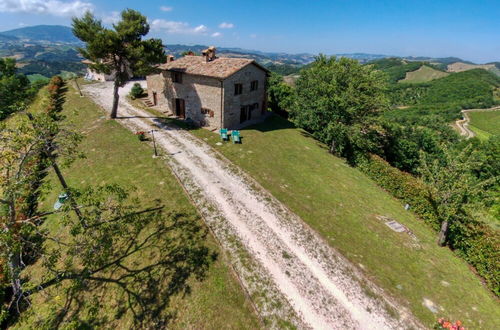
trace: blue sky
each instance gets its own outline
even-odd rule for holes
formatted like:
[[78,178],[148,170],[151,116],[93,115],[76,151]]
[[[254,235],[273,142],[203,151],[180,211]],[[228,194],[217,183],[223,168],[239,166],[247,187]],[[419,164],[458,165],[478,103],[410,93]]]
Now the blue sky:
[[0,0],[0,31],[19,27],[24,25],[47,24],[69,25],[72,17],[90,9],[107,24],[111,24],[116,18],[119,11],[125,8],[137,9],[147,16],[152,26],[151,35],[162,38],[165,43],[210,44],[268,51],[323,53],[327,54],[360,52],[395,55],[432,56],[436,57],[455,56],[477,62],[500,61],[500,0],[435,0],[431,1],[397,0],[313,0],[305,1],[257,0],[247,1],[225,0],[167,0],[163,1],[93,0]]

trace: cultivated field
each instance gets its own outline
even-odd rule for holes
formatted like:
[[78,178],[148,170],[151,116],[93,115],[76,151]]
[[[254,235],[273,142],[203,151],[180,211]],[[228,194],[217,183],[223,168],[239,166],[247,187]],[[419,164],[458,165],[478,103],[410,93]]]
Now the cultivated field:
[[493,111],[483,111],[469,112],[470,122],[469,126],[471,130],[475,132],[479,137],[483,137],[487,138],[490,136],[496,135],[496,136],[500,135],[500,109]]
[[460,72],[479,68],[487,70],[492,72],[498,76],[500,76],[500,69],[499,69],[494,65],[496,64],[470,64],[461,62],[457,62],[448,65],[447,70],[449,72]]
[[428,82],[429,81],[447,76],[448,73],[440,71],[425,65],[423,65],[418,69],[414,71],[408,72],[407,71],[405,79],[400,80],[399,82],[414,83]]

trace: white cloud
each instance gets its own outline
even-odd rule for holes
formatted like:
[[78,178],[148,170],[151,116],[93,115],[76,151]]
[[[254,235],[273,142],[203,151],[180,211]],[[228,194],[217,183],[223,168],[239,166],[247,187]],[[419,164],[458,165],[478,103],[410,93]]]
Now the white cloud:
[[250,38],[254,38],[253,39],[257,38],[257,35],[255,34],[250,34]]
[[215,37],[214,38],[222,36],[223,35],[219,32],[215,32],[211,34],[211,37]]
[[77,16],[81,15],[87,11],[94,11],[94,5],[89,2],[77,0],[64,1],[56,0],[0,0],[0,12],[20,13],[41,14],[60,16]]
[[121,19],[121,15],[120,12],[116,11],[111,12],[111,14],[103,17],[102,16],[102,21],[107,24],[116,24]]
[[161,6],[160,9],[161,11],[166,12],[171,12],[173,9],[173,7],[165,6]]
[[219,24],[219,28],[226,29],[230,29],[234,27],[234,24],[233,23],[221,22],[223,23]]
[[207,31],[207,27],[204,25],[200,25],[196,27],[193,30],[194,33],[197,34],[205,33]]
[[206,34],[208,29],[205,25],[201,25],[194,27],[190,26],[188,23],[184,22],[173,21],[169,21],[161,19],[156,19],[151,22],[151,29],[158,31],[162,31],[171,34]]

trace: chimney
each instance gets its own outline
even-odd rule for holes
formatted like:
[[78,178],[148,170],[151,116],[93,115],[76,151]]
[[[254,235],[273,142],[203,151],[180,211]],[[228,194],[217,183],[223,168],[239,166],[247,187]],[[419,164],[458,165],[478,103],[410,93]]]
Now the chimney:
[[172,55],[167,55],[167,58],[166,63],[169,63],[175,60],[174,56]]
[[206,62],[210,62],[216,59],[216,49],[214,46],[210,46],[210,47],[202,51],[203,58],[204,56],[206,61]]

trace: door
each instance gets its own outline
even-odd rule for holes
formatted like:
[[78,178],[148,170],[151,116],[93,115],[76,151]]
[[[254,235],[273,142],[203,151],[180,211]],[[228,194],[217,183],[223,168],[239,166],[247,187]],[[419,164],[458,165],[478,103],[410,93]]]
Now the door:
[[247,120],[247,107],[241,107],[240,112],[240,123],[242,123]]
[[176,98],[175,100],[175,104],[176,116],[177,116],[182,119],[185,119],[185,101],[184,99]]
[[153,105],[156,106],[157,104],[157,92],[153,92]]

